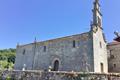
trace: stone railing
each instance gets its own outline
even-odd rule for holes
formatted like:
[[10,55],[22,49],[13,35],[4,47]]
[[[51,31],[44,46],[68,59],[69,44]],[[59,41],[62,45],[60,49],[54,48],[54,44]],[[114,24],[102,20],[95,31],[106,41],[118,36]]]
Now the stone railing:
[[47,72],[49,71],[36,71],[34,70],[30,71],[26,70],[28,71],[6,71],[2,72],[1,77],[1,79],[0,80],[8,80],[6,79],[11,80],[120,80],[120,74],[118,73],[101,73],[85,72],[75,72],[71,71],[73,72],[59,71],[54,71],[56,72],[52,71]]

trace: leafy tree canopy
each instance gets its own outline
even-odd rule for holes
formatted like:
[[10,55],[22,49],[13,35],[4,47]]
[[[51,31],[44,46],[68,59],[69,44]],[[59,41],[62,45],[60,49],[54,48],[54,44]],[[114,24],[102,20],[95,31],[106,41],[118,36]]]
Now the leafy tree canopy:
[[8,49],[6,49],[0,50],[0,67],[4,68],[13,67],[13,66],[15,62],[16,49],[10,48]]

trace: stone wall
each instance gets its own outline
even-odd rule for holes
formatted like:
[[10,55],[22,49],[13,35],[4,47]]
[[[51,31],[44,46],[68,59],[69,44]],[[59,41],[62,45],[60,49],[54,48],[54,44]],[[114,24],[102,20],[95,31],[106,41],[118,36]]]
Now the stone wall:
[[25,45],[21,47],[22,46],[17,46],[16,52],[16,56],[14,69],[17,69],[22,70],[23,67],[26,66],[28,70],[29,68],[29,70],[33,69],[34,53],[35,55],[34,51],[35,45],[33,44],[27,44],[29,45]]
[[[15,65],[15,69],[20,70],[21,70],[24,64],[26,64],[26,68],[29,70],[33,69],[34,70],[46,70],[50,65],[53,69],[54,67],[54,63],[56,60],[59,61],[59,71],[88,71],[93,72],[94,68],[93,65],[93,51],[92,36],[89,31],[88,33],[86,33],[70,36],[65,37],[51,40],[40,42],[30,44],[17,47],[17,55]],[[73,41],[75,41],[75,47],[73,47]],[[46,47],[46,49],[44,52],[44,47]],[[25,54],[24,52],[25,49]]]
[[93,47],[94,61],[94,72],[106,72],[107,74],[108,70],[108,66],[107,55],[107,44],[104,38],[103,29],[98,26],[97,32],[93,32]]
[[59,72],[54,72],[40,71],[4,71],[1,76],[2,78],[2,80],[6,80],[6,78],[8,79],[9,77],[9,80],[120,80],[120,74],[115,73],[113,74],[111,73],[107,74],[103,73],[104,74],[100,73],[92,73],[78,72],[63,72],[65,71]]
[[120,72],[120,42],[111,42],[113,43],[109,43],[108,46],[108,60],[109,64],[108,62],[109,72]]

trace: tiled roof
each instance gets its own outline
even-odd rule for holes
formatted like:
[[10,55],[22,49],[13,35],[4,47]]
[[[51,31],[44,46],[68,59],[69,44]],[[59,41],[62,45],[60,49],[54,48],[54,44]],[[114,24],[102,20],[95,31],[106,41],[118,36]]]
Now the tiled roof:
[[120,37],[118,37],[113,40],[120,42]]
[[116,41],[114,41],[110,43],[107,44],[110,45],[115,45],[120,44],[120,42]]

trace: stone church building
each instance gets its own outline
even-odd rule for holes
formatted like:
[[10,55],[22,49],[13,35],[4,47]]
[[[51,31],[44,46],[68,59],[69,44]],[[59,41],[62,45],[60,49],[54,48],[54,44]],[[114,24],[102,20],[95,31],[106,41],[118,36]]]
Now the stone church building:
[[52,70],[55,71],[75,71],[80,72],[78,71],[99,72],[103,72],[107,73],[108,72],[108,68],[107,51],[107,43],[104,36],[102,22],[102,13],[101,15],[99,0],[95,0],[94,2],[93,13],[93,20],[91,23],[91,29],[87,32],[79,34],[73,35],[55,39],[39,42],[34,41],[36,42],[30,44],[24,45],[17,45],[17,51],[15,65],[15,69],[18,70],[22,70],[23,66],[25,66],[27,70],[47,70],[51,65]]

